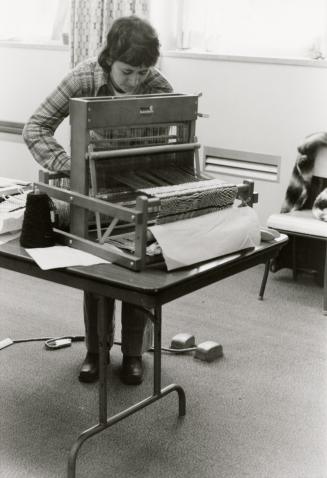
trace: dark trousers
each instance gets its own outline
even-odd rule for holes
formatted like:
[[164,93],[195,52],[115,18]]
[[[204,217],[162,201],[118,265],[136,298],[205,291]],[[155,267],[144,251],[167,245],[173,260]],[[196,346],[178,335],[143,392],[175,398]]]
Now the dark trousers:
[[[123,302],[122,305],[122,317],[121,340],[122,344],[121,348],[123,355],[134,356],[140,356],[142,353],[144,333],[147,321],[147,317],[146,313],[142,308]],[[84,292],[84,318],[86,337],[86,343],[87,351],[91,353],[98,353],[99,342],[98,341],[98,333],[97,320],[99,296],[88,292]],[[114,340],[115,316],[115,299],[105,298],[105,306],[108,313],[108,344],[110,349],[112,347]]]

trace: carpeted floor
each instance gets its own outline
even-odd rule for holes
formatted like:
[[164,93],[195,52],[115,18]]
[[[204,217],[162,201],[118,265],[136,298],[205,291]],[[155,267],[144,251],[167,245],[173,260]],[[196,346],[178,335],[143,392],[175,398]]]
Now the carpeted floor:
[[[178,300],[164,307],[163,343],[168,346],[172,337],[181,331],[195,334],[197,343],[212,339],[224,345],[224,357],[210,364],[195,360],[191,355],[177,356],[163,354],[163,385],[174,382],[183,385],[187,398],[187,415],[181,420],[177,415],[177,397],[173,394],[119,423],[86,442],[78,457],[77,478],[244,478],[327,478],[327,317],[322,315],[322,289],[315,285],[310,277],[301,276],[296,284],[287,270],[270,276],[264,301],[256,300],[263,271],[260,266]],[[72,347],[55,351],[46,351],[41,341],[11,345],[0,351],[0,478],[65,478],[68,451],[80,432],[97,422],[97,385],[78,383],[77,373],[85,351],[84,343],[74,343]],[[81,292],[0,269],[0,339],[9,337],[13,339],[83,333]],[[152,394],[152,354],[145,355],[146,373],[144,385],[129,387],[120,383],[118,375],[121,357],[120,349],[116,345],[111,352],[112,361],[109,373],[109,412],[114,413]]]

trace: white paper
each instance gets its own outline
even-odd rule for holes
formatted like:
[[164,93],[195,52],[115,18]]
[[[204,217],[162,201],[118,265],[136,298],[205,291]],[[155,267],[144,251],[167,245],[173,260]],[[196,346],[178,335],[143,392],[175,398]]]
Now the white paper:
[[17,186],[26,186],[30,184],[30,182],[21,180],[3,177],[0,177],[0,188],[14,185]]
[[172,270],[239,251],[248,248],[254,247],[260,244],[260,226],[257,215],[253,209],[249,207],[240,207],[242,208],[231,207],[220,211],[193,218],[155,226],[149,228],[160,245],[168,270]]
[[[6,211],[2,212],[0,207],[0,234],[8,233],[9,232],[16,231],[22,228],[23,221],[25,208],[21,208],[21,209],[15,211],[9,212]],[[1,201],[0,206],[5,203]]]
[[66,246],[51,246],[53,247],[37,248],[28,248],[24,250],[31,256],[41,269],[45,270],[59,268],[74,266],[86,266],[109,262],[97,256],[95,256],[86,252]]
[[0,245],[4,244],[19,237],[21,233],[20,229],[19,231],[14,231],[2,234],[0,234]]
[[19,192],[23,189],[22,188],[27,186],[31,184],[31,183],[24,181],[8,178],[0,177],[0,195],[14,194]]

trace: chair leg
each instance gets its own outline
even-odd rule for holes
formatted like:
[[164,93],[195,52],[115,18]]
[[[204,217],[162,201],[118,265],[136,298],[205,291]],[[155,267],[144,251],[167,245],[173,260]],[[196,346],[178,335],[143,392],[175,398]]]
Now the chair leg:
[[324,275],[323,294],[323,314],[326,315],[327,315],[327,240],[326,243],[326,251],[324,269]]
[[268,259],[265,264],[265,268],[260,289],[259,296],[259,300],[263,300],[263,298],[267,281],[270,267],[270,259]]
[[293,236],[292,241],[292,262],[293,276],[293,280],[296,281],[297,279],[297,268],[296,251],[296,238],[297,237]]

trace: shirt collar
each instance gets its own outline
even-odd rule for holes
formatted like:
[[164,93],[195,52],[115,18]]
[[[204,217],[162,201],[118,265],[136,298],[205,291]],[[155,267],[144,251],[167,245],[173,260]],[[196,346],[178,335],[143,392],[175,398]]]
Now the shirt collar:
[[99,95],[99,91],[108,85],[108,78],[107,74],[99,64],[97,61],[94,70],[94,75],[95,95],[97,96]]

